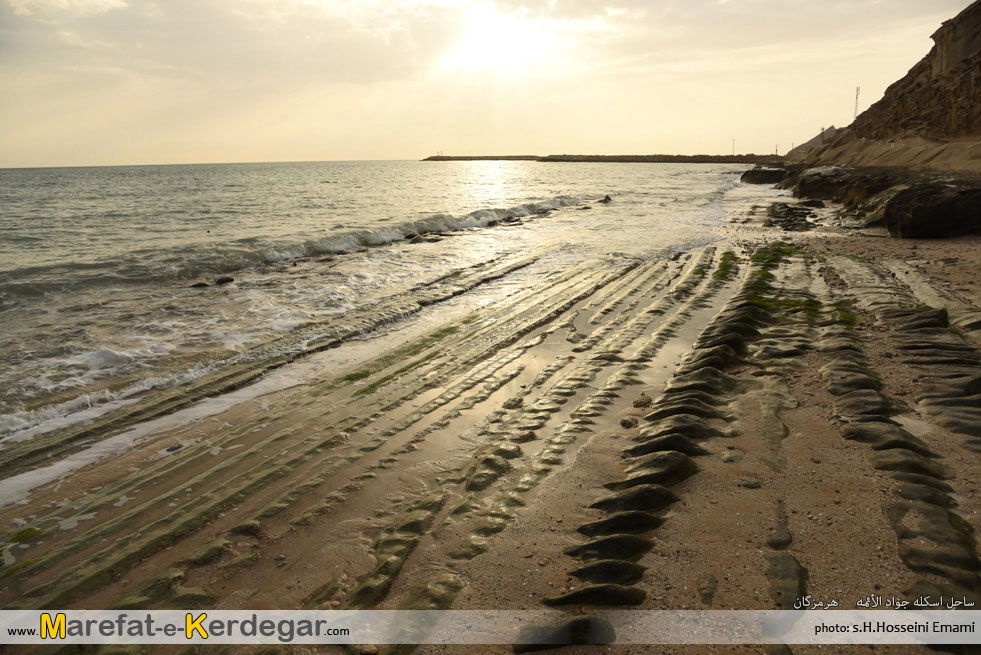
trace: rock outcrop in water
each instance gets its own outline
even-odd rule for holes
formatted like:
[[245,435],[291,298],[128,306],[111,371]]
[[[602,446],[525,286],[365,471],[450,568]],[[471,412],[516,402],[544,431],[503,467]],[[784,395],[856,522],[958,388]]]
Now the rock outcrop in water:
[[742,182],[753,184],[775,184],[781,182],[788,173],[788,169],[783,167],[762,166],[758,166],[746,171],[739,177]]
[[799,149],[788,156],[792,160],[823,164],[846,164],[870,166],[907,166],[919,169],[981,171],[981,0],[943,24],[932,36],[935,44],[931,51],[902,78],[889,87],[881,100],[875,103],[829,143],[807,150]]

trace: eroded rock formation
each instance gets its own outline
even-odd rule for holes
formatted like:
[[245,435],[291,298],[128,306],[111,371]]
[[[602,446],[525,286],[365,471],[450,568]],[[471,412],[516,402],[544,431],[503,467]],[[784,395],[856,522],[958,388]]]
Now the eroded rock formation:
[[793,159],[810,163],[907,166],[919,169],[981,171],[981,0],[973,3],[954,18],[944,22],[932,36],[935,44],[931,51],[902,78],[889,87],[881,100],[875,103],[829,143],[810,149],[799,149],[790,155]]

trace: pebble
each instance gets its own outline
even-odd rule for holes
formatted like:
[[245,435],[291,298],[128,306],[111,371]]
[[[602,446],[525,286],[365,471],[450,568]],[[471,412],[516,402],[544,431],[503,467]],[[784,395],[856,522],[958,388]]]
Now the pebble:
[[645,408],[649,407],[653,404],[653,400],[645,393],[641,392],[638,398],[633,401],[633,407],[638,408]]

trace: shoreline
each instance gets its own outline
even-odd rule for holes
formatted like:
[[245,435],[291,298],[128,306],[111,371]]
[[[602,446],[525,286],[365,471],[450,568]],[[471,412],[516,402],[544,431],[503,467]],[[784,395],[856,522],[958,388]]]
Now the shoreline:
[[[981,416],[973,403],[981,370],[981,324],[962,319],[981,307],[979,236],[940,241],[889,239],[875,227],[849,230],[832,224],[838,205],[814,211],[827,226],[801,233],[780,230],[763,207],[722,227],[725,239],[671,259],[586,260],[557,271],[538,288],[517,288],[494,303],[458,311],[452,320],[439,320],[438,299],[433,301],[433,322],[407,343],[316,379],[247,399],[216,414],[164,430],[61,481],[38,489],[22,504],[0,508],[0,520],[15,526],[5,540],[18,561],[4,569],[3,607],[514,609],[562,608],[572,615],[592,607],[659,609],[771,609],[809,593],[850,607],[869,594],[977,596],[976,547],[967,526],[979,528],[981,499],[974,472],[981,447]],[[696,647],[663,647],[664,653],[700,653]],[[471,647],[469,653],[503,652],[501,647]],[[438,646],[421,646],[419,653],[446,652]]]

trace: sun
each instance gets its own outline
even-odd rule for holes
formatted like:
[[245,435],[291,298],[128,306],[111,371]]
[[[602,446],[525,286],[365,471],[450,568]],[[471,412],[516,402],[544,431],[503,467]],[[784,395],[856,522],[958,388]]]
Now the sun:
[[547,63],[554,54],[556,38],[542,22],[527,18],[527,11],[523,10],[513,14],[502,14],[491,4],[481,4],[468,11],[466,22],[467,26],[459,40],[440,60],[439,67],[445,70],[461,72],[486,72],[502,74],[518,74]]

